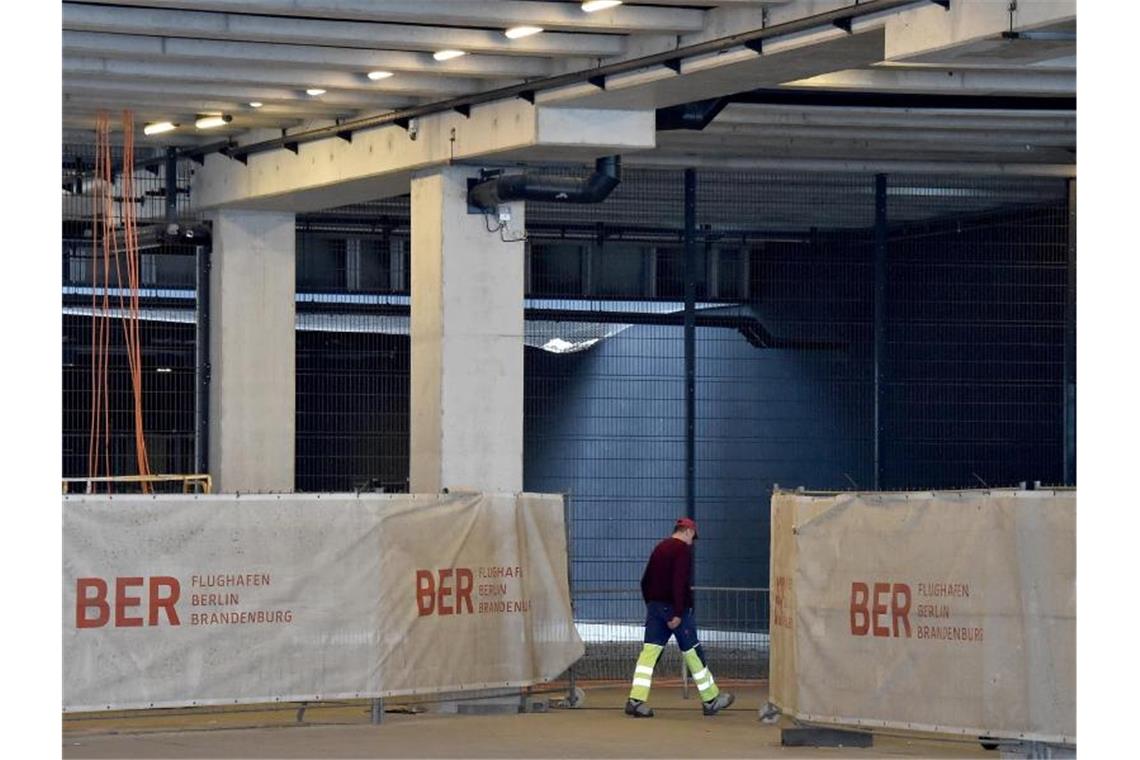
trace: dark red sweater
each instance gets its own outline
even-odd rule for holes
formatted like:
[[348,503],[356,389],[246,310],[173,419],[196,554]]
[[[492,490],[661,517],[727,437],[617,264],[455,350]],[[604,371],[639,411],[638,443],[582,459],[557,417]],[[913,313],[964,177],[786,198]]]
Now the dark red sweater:
[[680,616],[693,605],[691,586],[691,552],[689,544],[677,538],[670,537],[659,542],[651,554],[641,580],[643,599],[647,602],[662,602],[671,604],[676,615]]

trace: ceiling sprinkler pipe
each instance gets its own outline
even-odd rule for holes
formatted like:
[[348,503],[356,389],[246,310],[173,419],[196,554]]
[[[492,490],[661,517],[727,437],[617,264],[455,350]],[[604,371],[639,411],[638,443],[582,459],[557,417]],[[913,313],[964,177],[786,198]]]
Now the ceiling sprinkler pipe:
[[469,191],[469,203],[485,210],[493,210],[503,203],[513,201],[539,201],[563,203],[597,203],[605,200],[621,181],[621,157],[616,155],[596,159],[595,172],[585,179],[537,174],[519,174],[500,176],[478,184]]

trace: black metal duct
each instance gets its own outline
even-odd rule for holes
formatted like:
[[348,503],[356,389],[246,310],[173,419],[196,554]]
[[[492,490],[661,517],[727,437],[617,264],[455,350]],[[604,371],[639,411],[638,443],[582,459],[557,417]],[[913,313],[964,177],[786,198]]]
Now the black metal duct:
[[597,159],[594,173],[585,179],[579,178],[526,173],[499,176],[476,185],[469,190],[468,200],[471,205],[487,211],[495,210],[502,203],[519,200],[541,201],[567,203],[597,203],[605,200],[621,181],[621,157],[615,155]]

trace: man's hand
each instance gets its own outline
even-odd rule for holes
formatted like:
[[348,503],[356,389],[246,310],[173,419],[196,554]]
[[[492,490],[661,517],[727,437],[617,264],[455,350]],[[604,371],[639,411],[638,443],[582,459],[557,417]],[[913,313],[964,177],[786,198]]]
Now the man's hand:
[[670,621],[668,621],[667,625],[670,630],[675,630],[681,623],[681,617],[674,616]]

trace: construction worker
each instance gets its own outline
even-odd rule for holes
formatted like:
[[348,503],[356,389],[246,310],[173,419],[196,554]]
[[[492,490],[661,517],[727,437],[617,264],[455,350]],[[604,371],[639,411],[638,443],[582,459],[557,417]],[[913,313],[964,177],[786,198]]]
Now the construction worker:
[[672,535],[658,543],[651,554],[641,581],[642,594],[647,607],[643,648],[637,661],[629,698],[625,706],[625,714],[635,717],[651,717],[655,714],[647,705],[654,667],[671,636],[675,637],[687,667],[701,695],[703,714],[713,715],[733,704],[734,695],[719,690],[706,663],[698,637],[692,606],[691,571],[692,561],[691,546],[697,535],[697,525],[691,518],[683,517],[676,521]]

